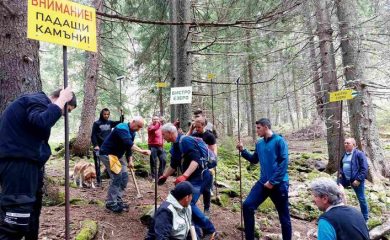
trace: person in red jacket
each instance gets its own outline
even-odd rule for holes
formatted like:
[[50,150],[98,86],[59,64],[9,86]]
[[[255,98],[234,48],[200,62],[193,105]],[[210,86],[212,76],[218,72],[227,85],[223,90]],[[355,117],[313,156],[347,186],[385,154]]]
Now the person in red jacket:
[[163,147],[163,139],[161,129],[162,124],[162,120],[157,116],[153,116],[152,121],[152,122],[148,127],[148,144],[150,151],[151,149],[150,162],[151,175],[153,179],[154,178],[156,177],[157,162],[157,158],[159,159],[158,176],[159,177],[162,175],[165,169],[166,163],[166,154]]

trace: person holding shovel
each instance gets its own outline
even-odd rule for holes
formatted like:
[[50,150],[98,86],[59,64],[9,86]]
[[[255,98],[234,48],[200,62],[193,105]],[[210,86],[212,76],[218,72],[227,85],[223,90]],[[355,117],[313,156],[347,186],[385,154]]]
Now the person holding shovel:
[[[128,204],[124,203],[122,198],[128,182],[128,176],[127,163],[131,169],[134,167],[131,155],[133,150],[145,155],[150,155],[150,150],[143,150],[134,144],[135,135],[144,125],[144,118],[137,116],[132,119],[130,123],[122,123],[118,124],[104,141],[100,149],[100,153],[99,157],[101,161],[105,166],[109,174],[111,180],[107,195],[106,204],[107,209],[115,213],[119,213],[128,210]],[[126,160],[122,157],[126,153]]]

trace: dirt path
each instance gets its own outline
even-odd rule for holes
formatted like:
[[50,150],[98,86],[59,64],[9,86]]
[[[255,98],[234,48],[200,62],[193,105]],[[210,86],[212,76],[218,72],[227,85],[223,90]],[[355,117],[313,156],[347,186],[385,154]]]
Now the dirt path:
[[[120,214],[114,214],[109,212],[97,204],[71,205],[71,239],[73,239],[80,229],[80,223],[86,219],[92,219],[98,222],[99,226],[99,231],[96,239],[135,240],[139,240],[143,239],[147,231],[147,227],[141,223],[140,218],[145,206],[154,204],[154,184],[149,180],[141,178],[137,178],[143,197],[140,199],[135,198],[137,194],[132,179],[129,180],[128,187],[125,198],[130,204],[129,212],[125,212]],[[64,206],[57,206],[55,207],[44,207],[42,211],[41,220],[40,239],[64,239],[65,232],[64,227]],[[231,211],[228,209],[212,205],[211,219],[219,232],[223,232],[225,237],[222,239],[241,239],[241,233],[237,228],[240,224],[240,213]],[[107,180],[102,185],[106,188],[88,189],[77,189],[71,188],[71,198],[78,198],[83,199],[86,203],[97,200],[104,201],[106,194]],[[280,233],[278,218],[275,213],[265,215],[258,213],[256,217],[258,223],[265,223],[260,224],[263,236],[273,236],[276,234],[266,234],[269,233]],[[294,239],[311,239],[306,237],[307,231],[315,227],[315,224],[294,219],[292,220],[294,235]],[[165,185],[159,188],[159,200],[162,201],[166,196],[168,189],[173,187],[173,178],[170,178]]]

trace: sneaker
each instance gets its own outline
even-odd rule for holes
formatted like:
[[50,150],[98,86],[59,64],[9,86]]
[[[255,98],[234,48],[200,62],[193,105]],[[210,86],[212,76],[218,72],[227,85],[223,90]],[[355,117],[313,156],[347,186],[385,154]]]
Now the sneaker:
[[128,212],[129,210],[129,204],[128,204],[124,202],[118,202],[118,205],[124,209],[122,210]]
[[205,234],[202,239],[205,240],[220,240],[218,232],[212,232],[214,233]]
[[204,213],[204,214],[208,219],[210,215],[210,212],[207,208],[207,211],[205,208]]
[[124,209],[123,207],[117,204],[113,205],[107,205],[106,203],[106,209],[107,209],[115,213],[121,213]]

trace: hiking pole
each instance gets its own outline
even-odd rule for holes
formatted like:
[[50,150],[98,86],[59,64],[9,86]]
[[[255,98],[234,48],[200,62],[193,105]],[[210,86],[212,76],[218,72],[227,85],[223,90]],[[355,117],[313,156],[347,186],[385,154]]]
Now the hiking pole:
[[137,198],[141,198],[142,196],[140,193],[140,192],[135,176],[134,171],[131,167],[130,170],[130,171],[134,182],[136,187],[137,193]]
[[[242,200],[242,182],[241,157],[240,151],[238,152],[239,160],[239,171],[240,189],[240,202],[241,214],[240,221],[241,235],[241,239],[244,239],[243,224],[243,210],[242,205],[243,207]],[[240,110],[239,103],[239,85],[240,77],[238,77],[236,81],[236,85],[237,107],[237,117],[238,135],[238,139],[239,143],[241,141],[240,136],[240,119],[239,108]]]
[[[155,191],[155,209],[154,214],[156,214],[157,210],[157,193],[158,189],[157,186],[159,174],[158,175],[157,160],[158,155],[154,160],[151,154],[150,158],[151,157],[155,164],[154,169],[155,185],[154,183]],[[163,150],[164,152],[164,149]]]

